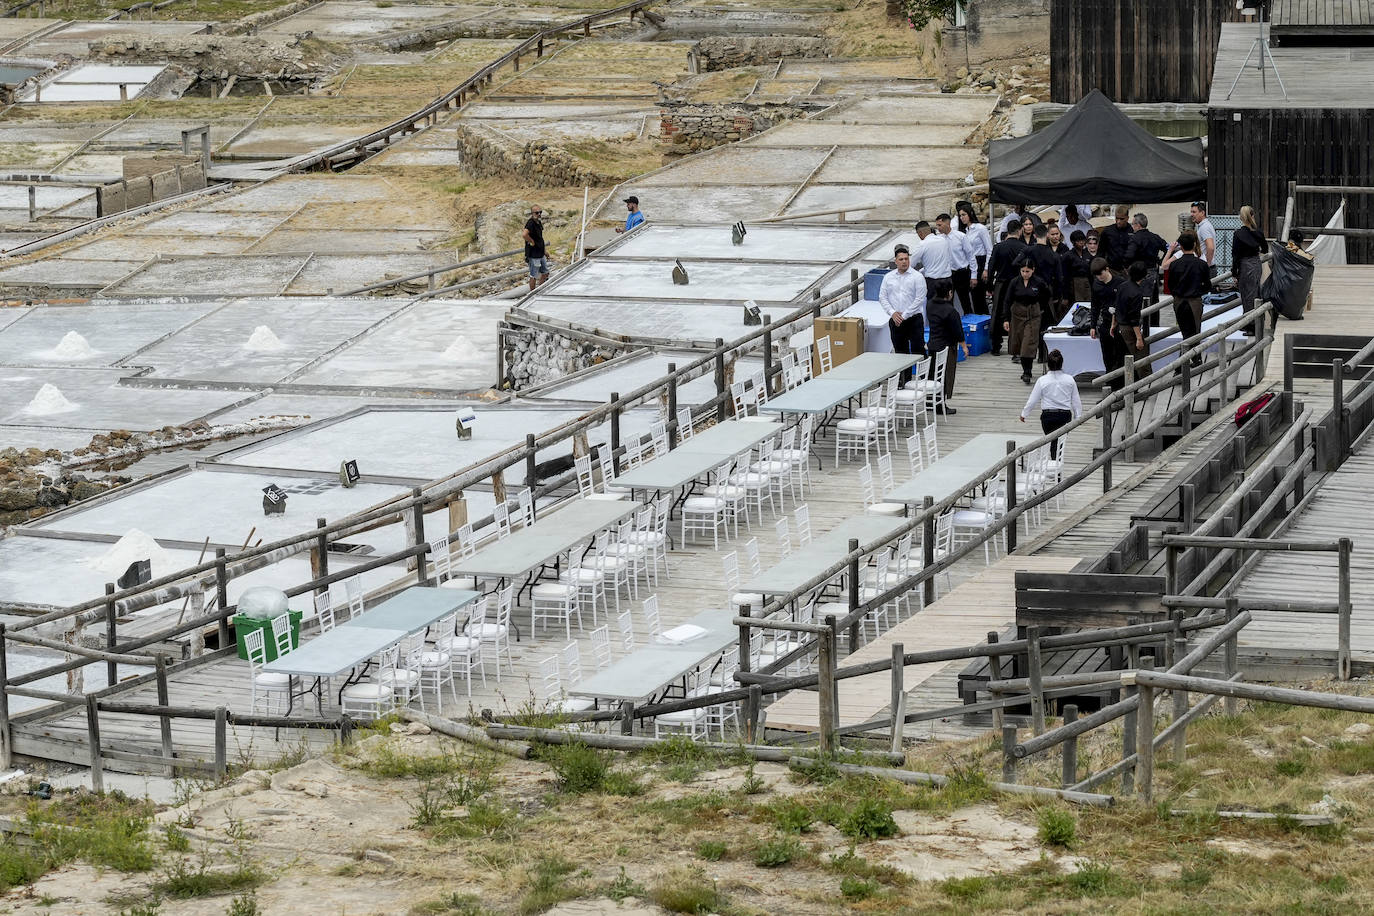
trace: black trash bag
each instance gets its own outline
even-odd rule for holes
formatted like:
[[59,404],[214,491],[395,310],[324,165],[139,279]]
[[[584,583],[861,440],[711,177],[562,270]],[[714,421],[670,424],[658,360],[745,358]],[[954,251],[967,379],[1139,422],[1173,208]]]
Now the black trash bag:
[[1315,270],[1315,262],[1310,258],[1290,251],[1286,246],[1277,241],[1270,241],[1270,251],[1272,256],[1270,275],[1263,281],[1260,298],[1272,302],[1279,314],[1290,320],[1302,320],[1306,301],[1310,293]]

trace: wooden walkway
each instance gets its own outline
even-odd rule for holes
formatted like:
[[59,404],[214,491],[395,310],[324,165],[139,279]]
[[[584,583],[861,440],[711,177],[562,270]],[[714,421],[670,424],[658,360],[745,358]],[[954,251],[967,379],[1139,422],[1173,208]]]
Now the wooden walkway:
[[[1014,578],[1016,571],[1067,572],[1077,563],[1078,558],[1060,556],[1046,557],[1012,555],[1000,558],[920,611],[843,659],[840,664],[845,666],[890,659],[893,643],[902,643],[906,651],[921,651],[968,646],[984,642],[989,631],[1001,631],[1015,622]],[[839,681],[839,715],[836,723],[841,726],[866,722],[891,707],[890,673],[885,672]],[[812,731],[819,729],[818,693],[811,691],[792,691],[768,708],[765,723],[769,729]],[[907,667],[903,675],[908,692],[950,667],[963,668],[966,660],[950,663],[936,663]],[[957,693],[941,705],[957,703]]]

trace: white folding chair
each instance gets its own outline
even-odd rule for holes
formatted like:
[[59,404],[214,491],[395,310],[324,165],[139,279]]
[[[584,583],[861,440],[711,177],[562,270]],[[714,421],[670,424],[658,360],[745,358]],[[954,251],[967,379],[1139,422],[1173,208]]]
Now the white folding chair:
[[[841,451],[845,452],[846,456],[852,456],[861,451],[865,462],[869,461],[869,446],[879,451],[882,440],[881,426],[877,420],[862,416],[855,416],[837,421],[834,425],[835,439],[835,464],[839,464]],[[864,393],[863,402],[870,407],[874,405],[875,398],[871,390]]]
[[782,557],[786,557],[790,555],[792,548],[788,517],[784,515],[778,519],[775,525],[775,535]]
[[925,411],[934,411],[937,422],[944,402],[944,383],[948,350],[944,349],[930,357],[934,362],[935,368],[933,377],[914,376],[905,387],[925,399]]
[[450,631],[439,636],[431,647],[421,653],[419,666],[420,682],[419,688],[422,710],[424,706],[423,695],[426,690],[431,690],[435,694],[437,711],[442,715],[442,689],[447,684],[452,699],[456,706],[458,700],[456,692],[452,647],[457,637]]
[[281,658],[291,652],[296,648],[292,633],[289,612],[285,612],[272,618],[270,624],[277,658]]
[[730,552],[723,557],[722,562],[724,583],[729,603],[734,609],[747,605],[755,609],[761,609],[763,605],[763,595],[756,593],[740,592],[740,572],[736,552]]
[[346,595],[349,619],[356,617],[364,612],[364,591],[360,575],[356,575],[344,581],[345,595]]
[[593,662],[598,671],[603,670],[611,664],[613,656],[610,636],[609,625],[604,625],[593,630],[590,634]]
[[703,495],[689,497],[683,501],[680,511],[680,538],[685,545],[689,532],[699,534],[711,533],[714,549],[719,549],[719,537],[722,532],[728,536],[729,523],[734,519],[737,533],[737,514],[734,503],[723,495],[712,495],[712,489],[718,494],[726,492],[722,488],[733,485],[727,483],[725,476],[726,465],[712,472],[712,484]]
[[646,630],[651,639],[656,639],[661,633],[661,624],[658,606],[658,600],[656,594],[645,600],[642,605],[642,612],[646,626]]
[[291,679],[290,675],[262,671],[266,662],[266,638],[263,629],[255,629],[244,634],[244,643],[250,667],[250,699],[252,711],[257,712],[261,702],[263,711],[270,715],[275,714],[285,715],[290,700]]
[[616,620],[618,632],[620,637],[622,651],[627,655],[636,649],[636,643],[632,612],[628,610],[617,616]]
[[677,429],[679,441],[684,441],[691,438],[694,434],[694,427],[690,408],[685,407],[677,409]]
[[344,688],[340,695],[341,711],[346,715],[377,719],[389,713],[395,708],[395,692],[389,681],[383,679],[383,674],[396,670],[398,647],[390,646],[377,655],[377,669],[373,678],[357,682]]
[[[913,388],[909,382],[907,387],[898,388],[894,393],[893,401],[897,414],[896,419],[899,424],[906,417],[914,429],[929,423],[927,400],[923,391]],[[912,379],[924,379],[929,372],[929,357],[923,357],[913,366]],[[919,416],[920,424],[916,423]]]
[[797,547],[803,547],[810,543],[812,536],[808,505],[804,503],[797,506],[794,512],[795,525],[797,534]]
[[817,356],[821,373],[823,374],[833,369],[833,356],[831,346],[831,340],[827,335],[818,339],[815,343]]
[[909,473],[913,477],[920,473],[924,468],[921,444],[921,436],[918,432],[905,439],[906,452],[909,466]]
[[901,516],[905,514],[905,504],[895,502],[880,502],[876,493],[871,465],[866,464],[858,471],[863,494],[865,514],[888,516]]
[[318,622],[320,632],[324,633],[333,629],[336,624],[330,592],[326,590],[314,595],[315,618]]
[[514,593],[514,585],[506,585],[498,593],[494,614],[489,602],[483,603],[481,609],[483,613],[481,617],[474,616],[465,631],[466,635],[476,637],[480,642],[482,652],[496,661],[496,681],[501,681],[501,661],[504,654],[507,668],[513,671],[510,642],[510,618]]

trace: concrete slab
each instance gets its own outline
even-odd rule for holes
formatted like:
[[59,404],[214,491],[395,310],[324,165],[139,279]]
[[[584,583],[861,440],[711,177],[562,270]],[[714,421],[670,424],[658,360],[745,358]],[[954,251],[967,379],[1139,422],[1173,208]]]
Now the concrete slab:
[[[523,408],[478,406],[473,438],[459,441],[455,432],[456,411],[451,409],[407,410],[371,410],[358,415],[295,430],[220,456],[216,461],[237,466],[298,469],[332,475],[346,458],[356,458],[364,475],[372,471],[426,480],[437,478],[482,461],[514,445],[523,444],[527,433],[540,434],[581,416],[582,410],[527,406]],[[623,435],[647,431],[653,411],[631,411],[624,416]],[[609,425],[603,424],[588,432],[592,444],[609,442]],[[538,456],[541,461],[570,453],[571,443],[565,442]]]
[[114,236],[84,245],[74,250],[82,259],[109,260],[128,260],[134,257],[148,257],[159,255],[170,257],[185,257],[203,255],[233,255],[241,253],[255,241],[252,237],[217,236],[131,235],[126,237]]
[[909,183],[916,178],[962,178],[978,163],[979,154],[976,149],[958,146],[948,147],[907,147],[884,149],[858,148],[838,149],[817,173],[814,180],[819,183]]
[[489,9],[481,7],[412,4],[405,3],[390,7],[379,7],[373,2],[343,2],[339,0],[328,0],[293,16],[287,17],[262,29],[261,34],[290,35],[309,30],[322,39],[340,41],[367,39],[395,31],[421,27],[438,19],[455,20],[468,19],[488,13]]
[[[184,423],[241,399],[244,395],[240,392],[185,390],[153,390],[119,386],[119,380],[129,374],[127,369],[0,368],[0,423],[15,426],[59,426],[71,429],[106,431],[114,429],[147,430]],[[57,412],[36,411],[31,405],[45,383],[53,385],[71,405],[71,409]]]
[[[212,380],[266,385],[282,379],[357,334],[397,308],[398,302],[381,300],[302,299],[296,300],[234,299],[208,317],[139,355],[139,364],[154,366],[155,377]],[[247,343],[260,325],[269,328],[281,343],[281,350],[248,349]]]
[[276,212],[265,215],[241,212],[211,210],[207,205],[199,210],[189,210],[155,219],[130,230],[133,235],[168,235],[239,236],[255,239],[265,234],[280,224],[285,217],[286,213]]
[[[738,306],[712,306],[698,303],[642,302],[629,303],[610,299],[563,299],[542,296],[524,305],[525,310],[534,314],[605,334],[635,339],[711,343],[717,338],[733,341],[748,331],[743,322],[743,310]],[[767,310],[776,317],[787,312],[789,306],[782,304]]]
[[331,123],[312,120],[308,122],[295,122],[284,124],[263,123],[254,127],[228,147],[227,154],[243,157],[268,158],[298,155],[346,141],[367,133],[376,122],[359,122]]
[[[802,213],[854,207],[846,212],[846,220],[861,220],[869,216],[871,207],[895,204],[910,199],[914,193],[909,185],[812,185],[801,192],[786,209],[785,213]],[[836,217],[829,216],[822,219],[826,222],[833,222]]]
[[699,184],[755,185],[776,184],[794,187],[807,177],[825,158],[826,149],[767,150],[753,147],[728,147],[710,155],[682,162],[657,174],[633,182],[635,186],[650,187]]
[[824,121],[786,123],[752,141],[754,145],[767,147],[862,146],[882,146],[935,147],[961,144],[973,128],[969,125],[880,125],[852,124]]
[[466,391],[490,387],[497,382],[497,326],[508,310],[509,303],[483,303],[468,301],[425,301],[385,325],[358,338],[349,347],[297,380],[300,384],[360,386],[429,387]]
[[591,102],[580,104],[562,102],[545,104],[533,103],[501,103],[482,101],[465,109],[463,119],[487,120],[544,119],[567,119],[594,118],[647,110],[645,106],[638,104],[606,102]]
[[[839,111],[822,116],[823,120],[843,123],[862,124],[914,125],[920,127],[939,125],[968,125],[970,130],[990,116],[996,108],[996,97],[987,96],[943,94],[939,97],[922,98],[887,96],[869,97],[845,106]],[[787,72],[794,72],[790,63]]]
[[43,286],[55,289],[97,289],[116,281],[138,267],[141,261],[129,260],[84,260],[76,258],[57,257],[34,261],[0,270],[0,286],[22,286],[26,287]]
[[211,24],[206,22],[178,21],[143,21],[126,20],[116,22],[72,21],[57,31],[25,43],[8,52],[16,56],[30,58],[55,59],[64,54],[80,59],[87,57],[90,43],[107,40],[122,35],[153,36],[189,35],[204,31]]
[[[340,256],[320,254],[312,257],[285,291],[291,295],[323,295],[332,290],[339,293],[454,263],[452,252],[427,252],[406,254],[380,254]],[[327,238],[320,240],[327,245]]]
[[254,245],[253,252],[257,254],[286,252],[326,251],[332,253],[372,254],[378,252],[417,252],[426,251],[449,236],[448,232],[433,230],[409,231],[349,231],[327,232],[291,229],[280,229],[270,234]]
[[743,264],[727,261],[695,261],[687,266],[690,282],[687,286],[675,285],[671,279],[672,261],[668,259],[658,262],[618,261],[611,259],[591,259],[553,280],[547,287],[550,295],[598,297],[615,296],[654,299],[692,300],[714,299],[742,301],[750,298],[762,302],[784,302],[792,300],[829,268],[828,264],[801,263],[771,264]]
[[0,307],[0,329],[3,329],[27,315],[32,309],[32,307],[26,306],[9,306],[5,307]]
[[[382,178],[350,177],[287,176],[267,182],[237,194],[219,197],[199,208],[201,212],[230,212],[253,213],[289,212],[309,203],[334,202],[350,203],[388,198],[397,192]],[[312,126],[298,128],[304,131],[313,130]]]
[[[661,219],[665,221],[700,222],[720,221],[725,226],[739,219],[747,221],[771,215],[782,205],[794,189],[795,185],[765,187],[736,185],[713,187],[675,185],[659,186],[639,195],[647,220]],[[618,201],[611,201],[598,213],[601,218],[622,218],[626,207]],[[628,182],[621,186],[623,192],[636,192],[639,187],[639,182]]]
[[[661,350],[646,353],[633,359],[597,367],[567,382],[553,386],[539,395],[540,399],[580,401],[597,404],[605,403],[612,393],[632,391],[665,376],[670,363],[682,368],[701,358],[701,352]],[[677,393],[679,407],[701,405],[716,395],[713,369],[709,366],[697,370],[694,379],[679,381]],[[735,378],[742,378],[762,370],[763,359],[750,357],[736,360]]]
[[209,421],[218,424],[229,424],[263,418],[301,418],[314,421],[332,418],[366,406],[406,406],[419,407],[454,406],[457,402],[440,399],[378,397],[364,398],[340,395],[296,394],[281,394],[271,393],[247,403],[227,408],[212,415]]
[[409,149],[399,148],[369,161],[369,165],[376,167],[406,167],[411,166],[432,167],[437,166],[456,167],[461,164],[462,156],[456,149]]
[[[35,308],[23,319],[0,330],[0,363],[16,365],[52,365],[91,366],[112,365],[144,346],[208,314],[214,306],[201,303],[108,303],[97,305],[75,306],[48,306]],[[80,334],[90,346],[89,354],[73,353],[55,349],[69,331]]]
[[664,226],[648,223],[606,256],[611,258],[634,257],[653,257],[661,261],[672,258],[747,258],[752,260],[807,261],[842,261],[853,257],[882,236],[883,230],[792,227],[784,225],[757,225],[748,227],[743,246],[733,246],[729,226],[689,227]]
[[[34,186],[36,207],[40,212],[57,209],[87,198],[92,198],[95,192],[92,188],[64,184],[60,185],[40,184]],[[0,184],[0,209],[11,209],[27,211],[29,184]]]
[[228,293],[251,295],[276,295],[282,293],[309,259],[300,255],[260,256],[247,255],[231,257],[195,256],[151,263],[123,281],[110,287],[109,294],[124,296],[222,296]]
[[40,121],[0,127],[0,144],[9,145],[67,143],[80,144],[117,122],[64,124],[60,122]]

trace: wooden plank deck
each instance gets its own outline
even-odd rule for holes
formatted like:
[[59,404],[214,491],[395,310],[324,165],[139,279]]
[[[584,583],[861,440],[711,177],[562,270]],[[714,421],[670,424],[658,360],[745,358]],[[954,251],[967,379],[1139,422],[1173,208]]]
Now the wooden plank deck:
[[[1079,558],[1060,556],[1034,556],[1006,555],[939,598],[933,603],[843,659],[841,665],[854,665],[891,658],[892,644],[901,642],[907,651],[921,651],[972,645],[985,641],[988,631],[1000,631],[1015,621],[1014,578],[1016,571],[1066,572],[1076,564]],[[890,673],[884,672],[840,681],[838,726],[866,722],[891,707]],[[818,693],[810,691],[792,691],[767,708],[766,724],[769,729],[815,731],[819,726]],[[908,692],[950,666],[948,662],[907,667],[904,676]],[[954,705],[956,695],[942,705]]]

